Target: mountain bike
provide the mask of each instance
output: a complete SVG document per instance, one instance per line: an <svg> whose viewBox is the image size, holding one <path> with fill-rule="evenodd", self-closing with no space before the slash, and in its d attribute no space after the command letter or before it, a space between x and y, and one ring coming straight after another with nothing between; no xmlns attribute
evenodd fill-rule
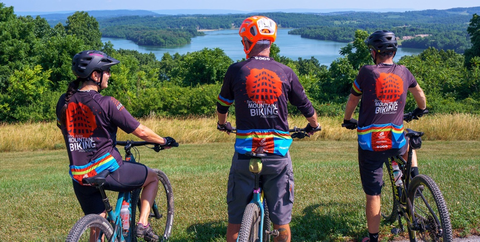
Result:
<svg viewBox="0 0 480 242"><path fill-rule="evenodd" d="M395 156L388 159L384 166L386 171L383 178L384 184L382 189L381 204L381 213L385 222L390 224L397 220L401 229L393 228L391 233L396 234L404 231L404 227L402 223L402 218L405 219L410 241L452 241L452 230L448 210L443 196L439 188L432 178L424 174L417 175L412 179L411 175L412 159L413 150L421 147L421 137L425 133L416 131L407 128L406 136L409 144L407 161L400 155ZM403 184L396 185L393 170L393 162L397 163L402 173L401 180ZM411 113L406 113L403 119L407 122L419 118Z"/></svg>
<svg viewBox="0 0 480 242"><path fill-rule="evenodd" d="M106 209L107 219L97 214L89 214L79 219L69 232L66 242L87 241L137 241L134 231L136 225L135 221L138 217L136 207L140 215L140 196L141 188L128 192L119 192L116 204L115 210L113 210L103 186L106 178L110 173L106 170L93 177L83 179L83 183L95 186L100 192ZM155 218L149 222L153 228L159 228L163 229L163 235L159 235L161 241L166 241L170 236L172 231L174 211L174 201L172 187L166 174L162 171L157 169L153 169L157 174L161 185L158 190L149 216ZM133 141L117 141L117 145L124 146L125 152L125 162L137 162L140 158L140 153L136 147L141 146L154 145L150 148L158 152L166 147L158 144L143 141L139 142ZM127 228L123 227L122 220L120 213L124 201L129 205L130 219ZM176 143L175 148L179 144ZM132 148L135 154L132 153Z"/></svg>
<svg viewBox="0 0 480 242"><path fill-rule="evenodd" d="M255 184L253 192L253 197L250 203L245 208L237 240L238 242L270 241L271 236L275 237L279 235L278 230L272 230L272 224L269 217L269 213L267 203L260 185L260 174L262 170L262 159L268 156L261 150L257 150L254 152L248 152L244 155L250 157L249 170L255 175ZM304 131L306 129L296 128L288 130L292 133L291 137L301 139L310 135Z"/></svg>

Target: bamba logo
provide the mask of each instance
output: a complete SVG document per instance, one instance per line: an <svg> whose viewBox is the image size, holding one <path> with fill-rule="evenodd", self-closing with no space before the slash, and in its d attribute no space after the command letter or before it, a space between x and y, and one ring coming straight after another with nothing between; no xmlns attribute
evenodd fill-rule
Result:
<svg viewBox="0 0 480 242"><path fill-rule="evenodd" d="M87 138L93 135L93 131L97 128L96 123L95 117L93 113L88 106L81 103L70 102L66 111L67 129L68 134L72 137L83 138Z"/></svg>
<svg viewBox="0 0 480 242"><path fill-rule="evenodd" d="M379 100L385 103L389 102L393 102L399 99L403 92L403 80L399 76L392 73L380 73L379 77L376 81L376 93L378 100Z"/></svg>
<svg viewBox="0 0 480 242"><path fill-rule="evenodd" d="M246 78L246 86L247 94L251 100L259 104L274 104L282 93L282 83L280 79L277 74L269 70L265 69L252 69L250 73Z"/></svg>

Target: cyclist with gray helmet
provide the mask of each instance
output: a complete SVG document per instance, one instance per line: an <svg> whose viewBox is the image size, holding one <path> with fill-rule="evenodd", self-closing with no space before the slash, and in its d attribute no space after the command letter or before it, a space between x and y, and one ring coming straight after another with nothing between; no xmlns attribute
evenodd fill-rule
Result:
<svg viewBox="0 0 480 242"><path fill-rule="evenodd" d="M349 129L357 129L358 139L358 155L360 172L363 189L366 195L366 213L369 236L362 241L377 242L381 216L380 210L383 169L383 164L389 157L400 154L406 158L408 145L404 134L403 117L407 94L407 90L412 93L418 107L413 114L417 116L421 116L426 108L426 99L423 91L410 71L405 66L394 64L393 59L397 50L397 41L394 32L383 30L372 33L365 42L369 48L375 65L366 65L361 68L352 86L346 106L343 126ZM418 175L416 154L414 152L412 160L412 177ZM358 123L353 117L354 110L361 99Z"/></svg>
<svg viewBox="0 0 480 242"><path fill-rule="evenodd" d="M72 71L78 78L69 84L67 92L60 97L56 107L57 123L64 137L70 162L70 175L73 181L74 191L85 215L94 213L105 216L105 208L100 193L95 187L83 185L82 180L96 175L105 170L111 171L106 180L105 189L116 191L130 191L142 187L141 204L141 212L136 230L137 236L149 241L158 241L159 237L152 230L148 222L149 212L157 191L159 182L157 175L153 170L141 164L124 161L115 146L118 127L127 133L131 133L144 140L168 146L175 143L175 139L168 137L162 138L150 129L136 121L120 102L113 97L100 95L100 91L108 87L108 82L111 75L110 68L120 62L100 51L89 50L80 52L73 57L72 64Z"/></svg>

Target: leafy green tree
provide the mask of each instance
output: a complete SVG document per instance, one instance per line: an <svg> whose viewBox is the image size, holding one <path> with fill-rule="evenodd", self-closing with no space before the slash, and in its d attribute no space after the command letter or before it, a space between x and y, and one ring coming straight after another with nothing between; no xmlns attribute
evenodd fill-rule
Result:
<svg viewBox="0 0 480 242"><path fill-rule="evenodd" d="M469 68L471 68L474 63L472 63L472 59L477 56L479 56L480 58L480 16L477 14L473 14L473 16L467 29L467 32L470 34L471 38L471 42L473 46L465 51L465 61L464 65Z"/></svg>
<svg viewBox="0 0 480 242"><path fill-rule="evenodd" d="M84 41L85 46L91 49L100 49L103 45L101 41L102 34L99 29L99 24L95 18L91 16L86 12L81 11L77 12L67 18L65 29L67 34L74 35L78 38Z"/></svg>

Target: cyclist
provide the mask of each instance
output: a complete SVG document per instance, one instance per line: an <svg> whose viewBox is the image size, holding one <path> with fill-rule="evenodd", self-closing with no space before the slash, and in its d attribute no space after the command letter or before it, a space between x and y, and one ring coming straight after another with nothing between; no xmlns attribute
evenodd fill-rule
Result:
<svg viewBox="0 0 480 242"><path fill-rule="evenodd" d="M270 211L270 216L274 226L280 233L275 241L290 241L290 230L291 212L293 204L293 173L291 159L288 151L292 141L288 131L289 127L287 120L288 111L287 106L288 101L299 109L309 122L305 129L311 134L320 129L316 113L296 75L290 68L273 60L269 57L271 44L275 41L277 32L277 25L272 19L262 16L253 16L245 19L241 25L239 30L247 60L233 64L228 69L218 98L217 107L218 122L217 128L228 133L232 132L232 126L227 120L228 109L235 102L235 108L237 131L234 154L229 176L227 197L228 213L227 241L235 241L238 236L244 209L251 199L254 186L254 177L249 171L249 158L244 153L251 152L259 152L266 153L267 157L263 162L263 168L261 176L262 185Z"/></svg>
<svg viewBox="0 0 480 242"><path fill-rule="evenodd" d="M369 48L375 65L366 65L361 68L352 86L348 101L346 105L344 120L344 126L349 129L357 129L359 147L358 148L358 155L360 172L363 189L366 195L366 213L369 236L362 241L377 242L381 216L380 209L380 197L382 185L383 163L391 156L400 154L407 158L407 149L408 145L403 130L403 116L406 100L407 90L412 93L418 107L414 111L415 115L421 116L426 108L426 99L423 91L410 71L405 66L396 65L393 61L397 48L395 33L384 30L375 32L365 41ZM417 161L415 152L412 161L412 177L418 175ZM361 98L362 101L360 107L358 125L357 120L353 119L353 113Z"/></svg>
<svg viewBox="0 0 480 242"><path fill-rule="evenodd" d="M70 162L70 174L73 181L74 192L85 214L99 214L105 217L106 213L100 193L94 186L83 186L81 179L94 176L105 170L112 172L106 179L105 189L116 191L130 191L142 187L141 202L142 209L136 229L137 236L149 241L157 241L159 237L153 232L148 222L148 217L151 205L156 195L159 181L155 172L142 164L123 161L121 155L115 146L117 129L119 128L128 133L132 133L143 140L168 146L175 143L175 139L168 137L162 138L147 127L139 123L125 108L120 102L113 97L107 96L102 96L99 92L107 87L110 76L110 67L120 62L100 51L90 50L80 52L73 57L72 64L73 73L77 76L76 80L70 83L66 93L61 96L56 106L57 123L64 137Z"/></svg>

